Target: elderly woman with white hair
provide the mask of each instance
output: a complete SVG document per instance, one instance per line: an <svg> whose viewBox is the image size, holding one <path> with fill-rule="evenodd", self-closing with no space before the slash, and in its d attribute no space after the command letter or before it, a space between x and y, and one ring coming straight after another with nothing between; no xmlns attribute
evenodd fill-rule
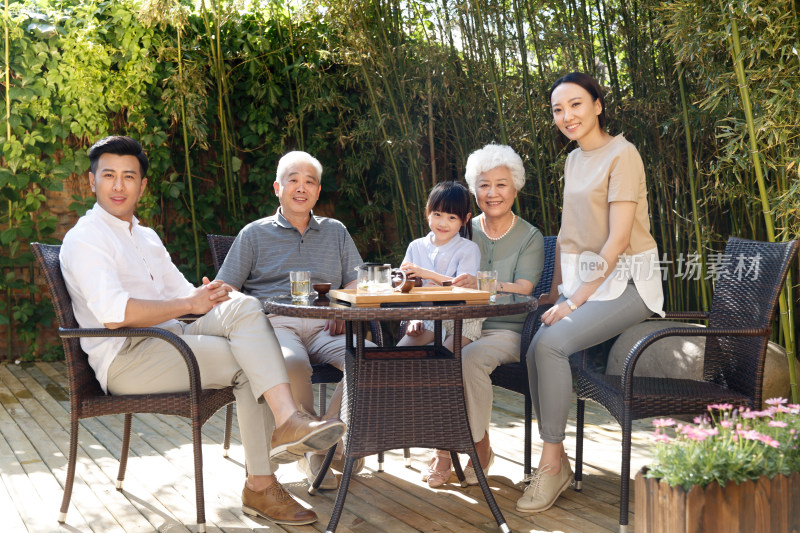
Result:
<svg viewBox="0 0 800 533"><path fill-rule="evenodd" d="M481 253L480 270L497 270L498 291L529 295L542 273L544 257L544 238L539 230L513 213L512 208L518 193L525 184L524 166L520 157L510 146L490 144L472 153L467 160L465 179L482 213L472 220L473 240L479 246ZM489 440L488 429L490 424L493 396L490 374L498 365L519 361L521 334L525 318L525 314L519 315L489 318L483 324L480 338L462 349L463 378L469 422L483 471L487 472L494 459ZM423 478L432 488L446 484L450 476L452 465L447 451L437 449ZM477 289L476 276L463 274L453 279L453 285ZM470 462L464 471L468 484L478 485L474 469Z"/></svg>

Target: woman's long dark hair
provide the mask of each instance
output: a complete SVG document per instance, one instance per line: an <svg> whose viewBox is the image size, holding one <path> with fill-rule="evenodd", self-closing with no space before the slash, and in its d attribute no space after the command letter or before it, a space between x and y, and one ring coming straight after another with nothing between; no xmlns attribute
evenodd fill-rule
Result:
<svg viewBox="0 0 800 533"><path fill-rule="evenodd" d="M456 181L446 181L436 184L430 192L426 207L426 217L432 212L437 211L456 215L462 219L462 226L459 232L461 236L470 240L472 239L472 226L467 219L472 210L471 196L468 189L462 184Z"/></svg>

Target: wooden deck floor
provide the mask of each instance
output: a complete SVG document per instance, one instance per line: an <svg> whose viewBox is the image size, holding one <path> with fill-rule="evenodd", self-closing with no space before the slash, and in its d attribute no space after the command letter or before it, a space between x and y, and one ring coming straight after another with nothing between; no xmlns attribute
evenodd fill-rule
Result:
<svg viewBox="0 0 800 533"><path fill-rule="evenodd" d="M123 418L112 416L82 422L75 486L66 524L60 527L56 520L63 492L68 451L69 409L65 368L61 362L18 365L0 365L0 519L3 533L63 531L77 532L196 531L190 429L187 421L174 416L134 415L130 457L123 493L115 490ZM497 460L489 473L489 483L512 531L536 531L593 532L617 531L620 454L619 428L609 415L596 405L587 405L584 482L582 494L569 489L553 508L539 515L525 516L514 511L515 503L522 491L523 432L521 396L496 388L491 437ZM498 531L478 486L464 489L453 483L440 490L429 489L419 478L430 451L412 448L412 468L405 468L401 451L386 453L385 471L378 474L376 457L368 457L365 470L353 478L338 532L483 532ZM308 532L325 530L335 498L335 491L323 491L311 497L302 476L293 465L283 465L278 472L279 480L298 498L318 513L320 520L311 526L282 528L265 521L254 520L242 514L240 495L244 477L243 453L235 426L230 458L222 457L223 418L219 413L203 427L206 514L209 531L242 532ZM650 424L646 421L634 424L632 473L648 462ZM570 457L574 457L574 403L566 443Z"/></svg>

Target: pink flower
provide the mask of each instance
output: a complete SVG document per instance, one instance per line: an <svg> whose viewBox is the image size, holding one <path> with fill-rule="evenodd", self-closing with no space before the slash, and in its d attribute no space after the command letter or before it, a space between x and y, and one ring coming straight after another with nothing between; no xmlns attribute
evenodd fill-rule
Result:
<svg viewBox="0 0 800 533"><path fill-rule="evenodd" d="M779 448L780 445L779 441L776 440L766 435L759 435L761 436L757 439L764 443L774 448Z"/></svg>
<svg viewBox="0 0 800 533"><path fill-rule="evenodd" d="M731 404L726 403L724 404L714 404L708 405L708 409L709 411L714 410L729 410L733 409L733 405Z"/></svg>
<svg viewBox="0 0 800 533"><path fill-rule="evenodd" d="M696 428L691 426L685 426L683 434L691 440L697 442L702 442L708 437L716 433L713 431L700 428Z"/></svg>
<svg viewBox="0 0 800 533"><path fill-rule="evenodd" d="M665 434L660 434L656 433L658 434L653 435L652 440L656 443L668 443L670 442L670 438Z"/></svg>
<svg viewBox="0 0 800 533"><path fill-rule="evenodd" d="M728 420L722 420L724 421L720 421L719 425L724 428L727 429L731 428L733 424L732 421Z"/></svg>
<svg viewBox="0 0 800 533"><path fill-rule="evenodd" d="M652 422L654 427L659 428L670 427L675 425L675 421L673 419L669 418L663 419L664 418L660 419L656 419Z"/></svg>
<svg viewBox="0 0 800 533"><path fill-rule="evenodd" d="M787 422L782 421L778 421L772 420L767 424L771 427L778 427L783 428L788 426Z"/></svg>
<svg viewBox="0 0 800 533"><path fill-rule="evenodd" d="M757 412L748 410L740 414L743 419L752 419L757 418L760 416Z"/></svg>
<svg viewBox="0 0 800 533"><path fill-rule="evenodd" d="M738 432L739 436L746 439L751 440L759 441L770 446L774 448L779 448L779 443L777 440L773 439L767 435L762 434L757 431L753 430L743 430Z"/></svg>
<svg viewBox="0 0 800 533"><path fill-rule="evenodd" d="M761 435L760 433L754 430L737 430L737 434L742 437L749 440L758 440Z"/></svg>
<svg viewBox="0 0 800 533"><path fill-rule="evenodd" d="M765 400L765 404L772 405L776 406L786 404L788 403L788 400L779 397L777 398L772 398Z"/></svg>

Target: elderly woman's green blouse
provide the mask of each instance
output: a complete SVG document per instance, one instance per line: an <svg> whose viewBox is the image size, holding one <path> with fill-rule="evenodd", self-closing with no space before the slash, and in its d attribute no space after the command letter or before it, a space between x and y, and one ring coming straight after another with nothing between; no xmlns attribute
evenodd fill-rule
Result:
<svg viewBox="0 0 800 533"><path fill-rule="evenodd" d="M538 282L542 272L544 260L544 237L538 229L519 217L513 228L503 237L495 241L488 238L481 228L480 220L473 218L472 222L473 236L472 240L479 246L481 254L480 270L497 270L498 282L512 282L523 279L531 282L534 287ZM526 314L487 318L481 329L507 329L521 334Z"/></svg>

